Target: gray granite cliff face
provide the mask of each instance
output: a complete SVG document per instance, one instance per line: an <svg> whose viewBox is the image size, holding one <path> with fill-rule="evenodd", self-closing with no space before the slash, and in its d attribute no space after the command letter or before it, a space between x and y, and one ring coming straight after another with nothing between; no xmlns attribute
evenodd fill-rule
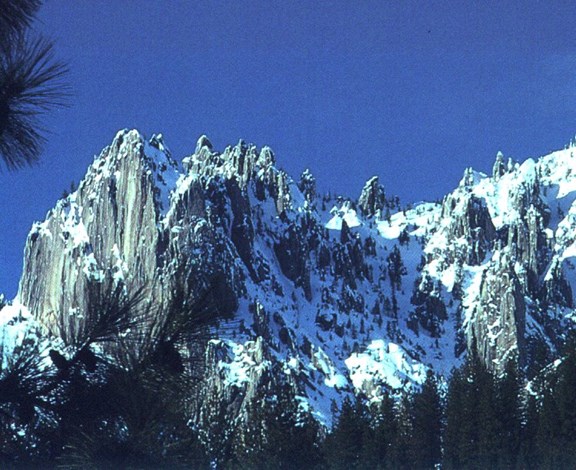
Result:
<svg viewBox="0 0 576 470"><path fill-rule="evenodd" d="M87 282L101 281L108 271L118 280L124 279L129 272L129 284L153 285L161 263L158 248L161 233L159 227L161 204L159 194L161 182L154 179L158 174L152 166L156 163L145 153L147 145L137 132L121 132L93 163L76 193L60 201L48 214L44 223L35 225L28 238L25 249L25 267L18 294L21 301L56 335L71 339L83 321L82 312L86 311L86 297ZM165 168L167 173L174 168Z"/></svg>
<svg viewBox="0 0 576 470"><path fill-rule="evenodd" d="M509 359L517 359L521 364L525 363L526 304L524 299L522 285L515 272L512 260L505 252L500 258L491 263L485 272L481 282L479 299L474 308L473 321L470 322L467 334L469 347L475 347L480 357L488 364L491 369L502 370Z"/></svg>

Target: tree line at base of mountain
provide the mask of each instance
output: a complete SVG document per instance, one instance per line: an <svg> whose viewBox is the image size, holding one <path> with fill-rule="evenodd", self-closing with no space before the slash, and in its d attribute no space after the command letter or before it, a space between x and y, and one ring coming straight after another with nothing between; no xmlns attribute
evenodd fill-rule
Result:
<svg viewBox="0 0 576 470"><path fill-rule="evenodd" d="M289 426L285 423L285 413L294 409L295 401L292 397L269 409L267 419L258 418L247 427L263 434L259 440L247 442L237 449L228 462L221 462L221 468L310 468L343 470L368 468L375 469L513 469L517 468L550 469L576 468L576 354L572 347L570 352L560 364L546 372L541 384L527 387L514 361L510 361L502 378L496 378L474 354L459 368L455 370L447 384L440 385L434 374L429 373L422 387L413 393L399 398L386 394L379 403L368 406L363 398L344 399L339 410L335 410L333 430L325 436L314 420L310 419L299 424L293 420ZM265 429L277 431L265 434Z"/></svg>
<svg viewBox="0 0 576 470"><path fill-rule="evenodd" d="M0 468L122 468L325 469L428 469L437 468L454 469L573 468L576 463L576 353L570 352L562 362L547 372L537 394L526 388L513 361L501 378L495 378L474 355L454 371L447 384L440 384L431 372L419 390L401 397L386 395L376 404L368 405L362 398L344 399L339 409L334 409L334 426L329 433L321 426L288 384L256 397L247 413L249 420L234 428L227 422L215 423L223 432L209 443L190 419L189 400L195 385L191 376L157 353L114 364L89 351L65 359L52 350L49 356L58 367L49 373L41 364L47 357L37 348L23 348L0 373Z"/></svg>

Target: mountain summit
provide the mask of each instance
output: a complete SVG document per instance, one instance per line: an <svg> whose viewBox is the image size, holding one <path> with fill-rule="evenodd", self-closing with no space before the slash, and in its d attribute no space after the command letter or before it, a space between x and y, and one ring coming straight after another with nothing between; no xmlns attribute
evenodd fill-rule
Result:
<svg viewBox="0 0 576 470"><path fill-rule="evenodd" d="M272 150L241 142L218 153L205 135L199 139L194 154L184 159L180 170L160 136L147 140L135 130L121 131L93 162L76 191L58 202L43 222L34 225L28 237L18 300L49 333L72 345L89 320L91 286L108 281L123 288L126 295L144 289L147 303L166 316L181 300L208 294L210 307L223 319L215 337L202 344L203 376L197 415L207 423L220 411L213 403L229 402L228 414L239 417L258 393L286 383L294 389L301 407L311 409L319 421L330 424L330 404L356 393L378 402L386 390L400 390L423 382L429 369L447 376L472 349L492 372L501 373L509 360L517 360L532 377L558 357L558 348L573 325L576 245L576 158L572 147L520 164L497 157L491 177L467 168L458 187L438 203L423 203L403 209L396 198L389 197L377 177L368 180L358 199L317 194L315 178L306 169L297 182L278 167Z"/></svg>

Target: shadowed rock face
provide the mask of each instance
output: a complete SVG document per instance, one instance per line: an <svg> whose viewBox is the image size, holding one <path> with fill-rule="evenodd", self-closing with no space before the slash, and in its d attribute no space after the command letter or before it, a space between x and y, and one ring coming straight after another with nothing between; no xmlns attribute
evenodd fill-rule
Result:
<svg viewBox="0 0 576 470"><path fill-rule="evenodd" d="M572 182L570 152L504 168L500 157L491 178L467 169L461 184L439 204L425 203L401 211L395 198L387 199L376 176L366 183L358 201L318 194L314 177L306 170L297 184L277 166L274 154L267 146L260 150L242 141L218 153L205 135L198 140L194 154L184 159L182 172L158 135L147 141L136 131L122 131L91 165L76 192L56 204L42 223L34 224L27 241L18 299L55 335L74 344L90 310L89 286L104 282L120 283L129 294L144 286L147 302L160 318L177 304L208 292L214 312L227 319L214 341L194 347L205 363L202 391L193 411L207 425L224 408L230 419L243 415L258 392L288 383L315 411L320 420L329 421L330 401L357 392L376 402L386 388L400 389L424 380L426 367L447 375L472 347L493 371L501 372L509 359L516 358L529 369L534 350L545 351L545 360L552 360L572 323L573 293L576 283L572 247L576 239L576 176Z"/></svg>
<svg viewBox="0 0 576 470"><path fill-rule="evenodd" d="M384 189L379 183L378 177L374 176L366 182L358 201L358 207L366 217L383 216L382 212L386 204L386 199Z"/></svg>

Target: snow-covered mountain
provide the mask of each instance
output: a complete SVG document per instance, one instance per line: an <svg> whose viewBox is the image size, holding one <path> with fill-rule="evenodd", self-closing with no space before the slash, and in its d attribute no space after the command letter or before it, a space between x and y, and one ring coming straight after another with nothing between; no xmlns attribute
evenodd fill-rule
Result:
<svg viewBox="0 0 576 470"><path fill-rule="evenodd" d="M214 404L226 402L232 418L238 417L259 390L270 390L279 382L291 384L303 408L310 408L322 423L330 423L332 402L356 392L378 401L385 389L399 390L424 381L428 368L447 376L473 347L490 369L499 372L514 357L533 375L557 357L557 349L573 324L576 244L576 159L573 147L519 165L498 154L491 177L467 168L458 187L439 203L421 203L405 209L386 193L376 176L368 180L358 199L317 194L315 178L306 170L297 181L278 168L273 150L240 143L217 153L206 136L199 138L194 154L184 159L181 168L172 158L160 135L147 141L136 130L119 132L88 170L77 191L56 203L43 222L34 224L26 243L23 275L16 303L1 318L27 311L52 335L72 345L90 310L89 286L110 279L125 286L127 294L144 286L147 300L162 315L181 299L209 291L211 305L225 319L216 337L203 345L205 372L197 416L208 424L222 409Z"/></svg>

